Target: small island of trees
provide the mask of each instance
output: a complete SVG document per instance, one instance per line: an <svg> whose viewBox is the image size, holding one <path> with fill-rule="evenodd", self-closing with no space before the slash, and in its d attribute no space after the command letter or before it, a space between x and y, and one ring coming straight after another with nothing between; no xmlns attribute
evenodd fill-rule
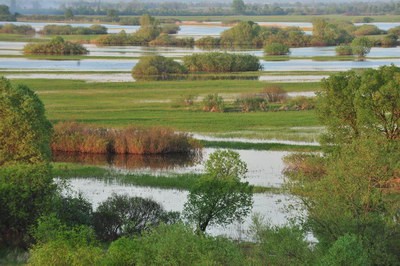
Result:
<svg viewBox="0 0 400 266"><path fill-rule="evenodd" d="M49 41L45 43L32 43L25 45L24 50L24 54L29 55L82 55L90 53L84 46L78 43L74 43L69 41L65 41L62 37L58 36Z"/></svg>

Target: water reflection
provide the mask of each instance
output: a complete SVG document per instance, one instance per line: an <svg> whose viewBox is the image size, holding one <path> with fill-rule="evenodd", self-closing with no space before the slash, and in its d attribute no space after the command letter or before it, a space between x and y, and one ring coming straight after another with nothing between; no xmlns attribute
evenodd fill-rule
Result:
<svg viewBox="0 0 400 266"><path fill-rule="evenodd" d="M97 208L100 203L105 200L114 193L121 194L126 194L130 196L137 196L146 198L150 198L162 204L165 209L169 211L177 211L181 212L187 199L188 192L171 189L162 189L143 187L139 187L127 184L121 184L118 180L110 181L105 181L94 179L81 179L78 178L70 180L70 188L75 191L79 191ZM238 230L246 231L250 228L251 222L251 216L255 214L260 214L270 221L272 225L281 225L287 223L289 219L299 215L305 215L296 210L287 210L288 206L300 204L294 196L279 194L257 194L253 196L254 202L251 214L243 220L243 224L236 223L226 226L210 226L206 231L212 235L225 235L234 238L238 238ZM245 234L241 236L247 238Z"/></svg>
<svg viewBox="0 0 400 266"><path fill-rule="evenodd" d="M148 170L154 171L163 170L173 171L178 169L190 167L201 162L201 154L180 154L158 155L140 155L110 154L111 155L100 154L65 153L58 152L53 154L53 162L60 162L77 163L90 165L103 166L127 170L139 170L143 171Z"/></svg>
<svg viewBox="0 0 400 266"><path fill-rule="evenodd" d="M202 154L182 155L145 155L141 156L133 155L118 155L110 156L94 154L59 153L53 154L53 161L58 162L63 162L76 163L106 167L121 171L128 173L144 173L158 175L162 174L181 173L204 173L204 167L203 162L209 158L210 154L217 150L213 148L204 148ZM281 187L284 181L282 171L284 168L283 158L290 152L272 151L240 150L233 150L239 153L240 157L248 166L247 180L250 184L254 185L272 187Z"/></svg>

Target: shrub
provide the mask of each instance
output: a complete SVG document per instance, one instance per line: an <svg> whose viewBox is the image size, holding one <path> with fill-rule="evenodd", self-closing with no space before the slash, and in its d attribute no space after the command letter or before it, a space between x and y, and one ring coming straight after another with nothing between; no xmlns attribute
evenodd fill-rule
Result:
<svg viewBox="0 0 400 266"><path fill-rule="evenodd" d="M353 51L351 46L342 44L341 45L336 47L335 49L336 55L341 56L353 55Z"/></svg>
<svg viewBox="0 0 400 266"><path fill-rule="evenodd" d="M373 25L362 25L358 27L357 28L354 32L354 35L357 36L375 35L377 35L382 34L382 30L380 30L377 26Z"/></svg>
<svg viewBox="0 0 400 266"><path fill-rule="evenodd" d="M179 214L166 212L160 204L150 199L146 199L138 197L129 197L125 195L118 195L114 194L101 204L94 213L94 226L97 236L104 241L112 241L122 236L135 235L139 234L143 231L162 223L175 223L179 218Z"/></svg>
<svg viewBox="0 0 400 266"><path fill-rule="evenodd" d="M292 97L288 98L285 104L284 108L291 110L297 110L295 111L306 110L310 110L315 108L316 106L316 102L315 97L308 97L302 96L298 96L296 97Z"/></svg>
<svg viewBox="0 0 400 266"><path fill-rule="evenodd" d="M264 52L268 55L286 55L290 54L290 50L288 46L281 43L273 43L266 45L264 48Z"/></svg>
<svg viewBox="0 0 400 266"><path fill-rule="evenodd" d="M48 55L78 55L87 54L90 52L80 44L66 41L61 37L59 36L54 38L50 41L45 43L32 43L25 45L24 50L24 54L34 54L39 55L43 54Z"/></svg>
<svg viewBox="0 0 400 266"><path fill-rule="evenodd" d="M34 28L31 27L33 26L27 25L21 25L7 24L3 24L5 25L0 25L0 33L11 34L17 34L30 35L34 35L36 32Z"/></svg>
<svg viewBox="0 0 400 266"><path fill-rule="evenodd" d="M242 112L247 112L261 110L261 111L265 111L267 107L268 102L265 98L259 95L253 94L243 94L238 99L237 98L235 103L239 106Z"/></svg>
<svg viewBox="0 0 400 266"><path fill-rule="evenodd" d="M177 38L173 36L171 36L167 34L162 34L155 39L149 42L149 45L154 46L168 46L187 47L192 47L194 44L194 39L192 38Z"/></svg>
<svg viewBox="0 0 400 266"><path fill-rule="evenodd" d="M177 62L170 58L167 58L163 56L159 56L149 56L141 57L139 61L132 70L132 75L134 79L139 80L166 80L170 79L177 78L181 75L186 74L187 72L186 68Z"/></svg>
<svg viewBox="0 0 400 266"><path fill-rule="evenodd" d="M70 195L65 196L59 195L52 200L52 210L54 214L60 221L62 223L69 227L72 227L82 225L90 226L92 223L92 204L88 201L81 195L74 197Z"/></svg>
<svg viewBox="0 0 400 266"><path fill-rule="evenodd" d="M15 247L20 247L25 248L31 243L30 231L31 227L35 225L37 219L49 210L51 199L56 192L56 188L51 173L51 167L47 164L16 164L16 165L0 168L0 246Z"/></svg>
<svg viewBox="0 0 400 266"><path fill-rule="evenodd" d="M167 25L163 25L161 29L161 33L170 34L175 34L179 32L180 31L180 27L178 25L174 24L165 24Z"/></svg>
<svg viewBox="0 0 400 266"><path fill-rule="evenodd" d="M398 45L398 35L393 34L389 34L385 36L384 36L381 41L381 45L384 47L394 47Z"/></svg>
<svg viewBox="0 0 400 266"><path fill-rule="evenodd" d="M203 111L212 112L224 112L224 102L222 97L217 94L208 94L203 100Z"/></svg>
<svg viewBox="0 0 400 266"><path fill-rule="evenodd" d="M185 56L183 59L184 64L190 72L232 72L253 71L257 71L262 69L259 59L255 56L244 54L234 54L214 52L208 53L202 53L194 54L190 56Z"/></svg>
<svg viewBox="0 0 400 266"><path fill-rule="evenodd" d="M217 238L206 236L199 236L193 233L192 229L182 224L176 224L171 226L163 225L144 233L141 237L133 238L121 238L111 244L106 255L105 265L201 265L243 265L244 257L238 246L231 241L223 238Z"/></svg>
<svg viewBox="0 0 400 266"><path fill-rule="evenodd" d="M203 48L207 48L211 49L219 46L220 44L220 38L215 38L208 36L204 37L203 37L195 41L195 45Z"/></svg>
<svg viewBox="0 0 400 266"><path fill-rule="evenodd" d="M397 27L394 27L388 30L388 34L393 34L399 36L400 36L400 26L395 26Z"/></svg>
<svg viewBox="0 0 400 266"><path fill-rule="evenodd" d="M86 153L113 154L155 154L178 153L195 153L201 146L187 134L183 133L177 133L168 128L158 127L149 128L149 129L130 127L118 130L114 129L98 128L73 122L66 122L55 125L54 129L54 133L51 145L53 151Z"/></svg>
<svg viewBox="0 0 400 266"><path fill-rule="evenodd" d="M272 86L263 89L262 94L266 99L269 103L273 103L282 102L286 100L288 96L287 97L287 92L279 86Z"/></svg>

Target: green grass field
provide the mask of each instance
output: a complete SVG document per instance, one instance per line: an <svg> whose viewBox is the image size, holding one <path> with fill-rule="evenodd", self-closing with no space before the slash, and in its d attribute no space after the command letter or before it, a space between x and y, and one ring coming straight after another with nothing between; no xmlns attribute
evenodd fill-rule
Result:
<svg viewBox="0 0 400 266"><path fill-rule="evenodd" d="M13 82L25 84L35 90L45 104L47 115L53 122L71 120L106 126L122 127L131 125L144 126L165 126L172 127L178 130L227 137L272 138L296 140L314 140L316 136L321 130L320 125L313 111L252 112L248 113L235 112L215 113L201 111L201 99L208 94L217 93L224 97L229 106L241 93L259 93L263 88L272 85L265 82L249 80L183 81L152 82L112 83L86 83L82 81L66 80L42 80L13 80ZM319 89L319 83L281 83L282 88L288 91L314 91ZM198 101L192 106L187 107L179 102L186 95L198 95Z"/></svg>

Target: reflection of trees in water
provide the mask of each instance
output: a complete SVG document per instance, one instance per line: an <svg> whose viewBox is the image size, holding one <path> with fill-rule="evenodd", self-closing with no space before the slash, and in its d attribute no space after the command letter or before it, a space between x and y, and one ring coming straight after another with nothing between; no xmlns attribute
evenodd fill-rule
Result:
<svg viewBox="0 0 400 266"><path fill-rule="evenodd" d="M139 169L148 168L154 170L172 170L176 168L189 167L201 162L202 158L202 153L200 152L185 154L148 155L131 155L119 154L115 155L95 154L71 153L58 152L53 154L53 161L56 162L81 163L82 164L102 166L107 166L125 169Z"/></svg>

